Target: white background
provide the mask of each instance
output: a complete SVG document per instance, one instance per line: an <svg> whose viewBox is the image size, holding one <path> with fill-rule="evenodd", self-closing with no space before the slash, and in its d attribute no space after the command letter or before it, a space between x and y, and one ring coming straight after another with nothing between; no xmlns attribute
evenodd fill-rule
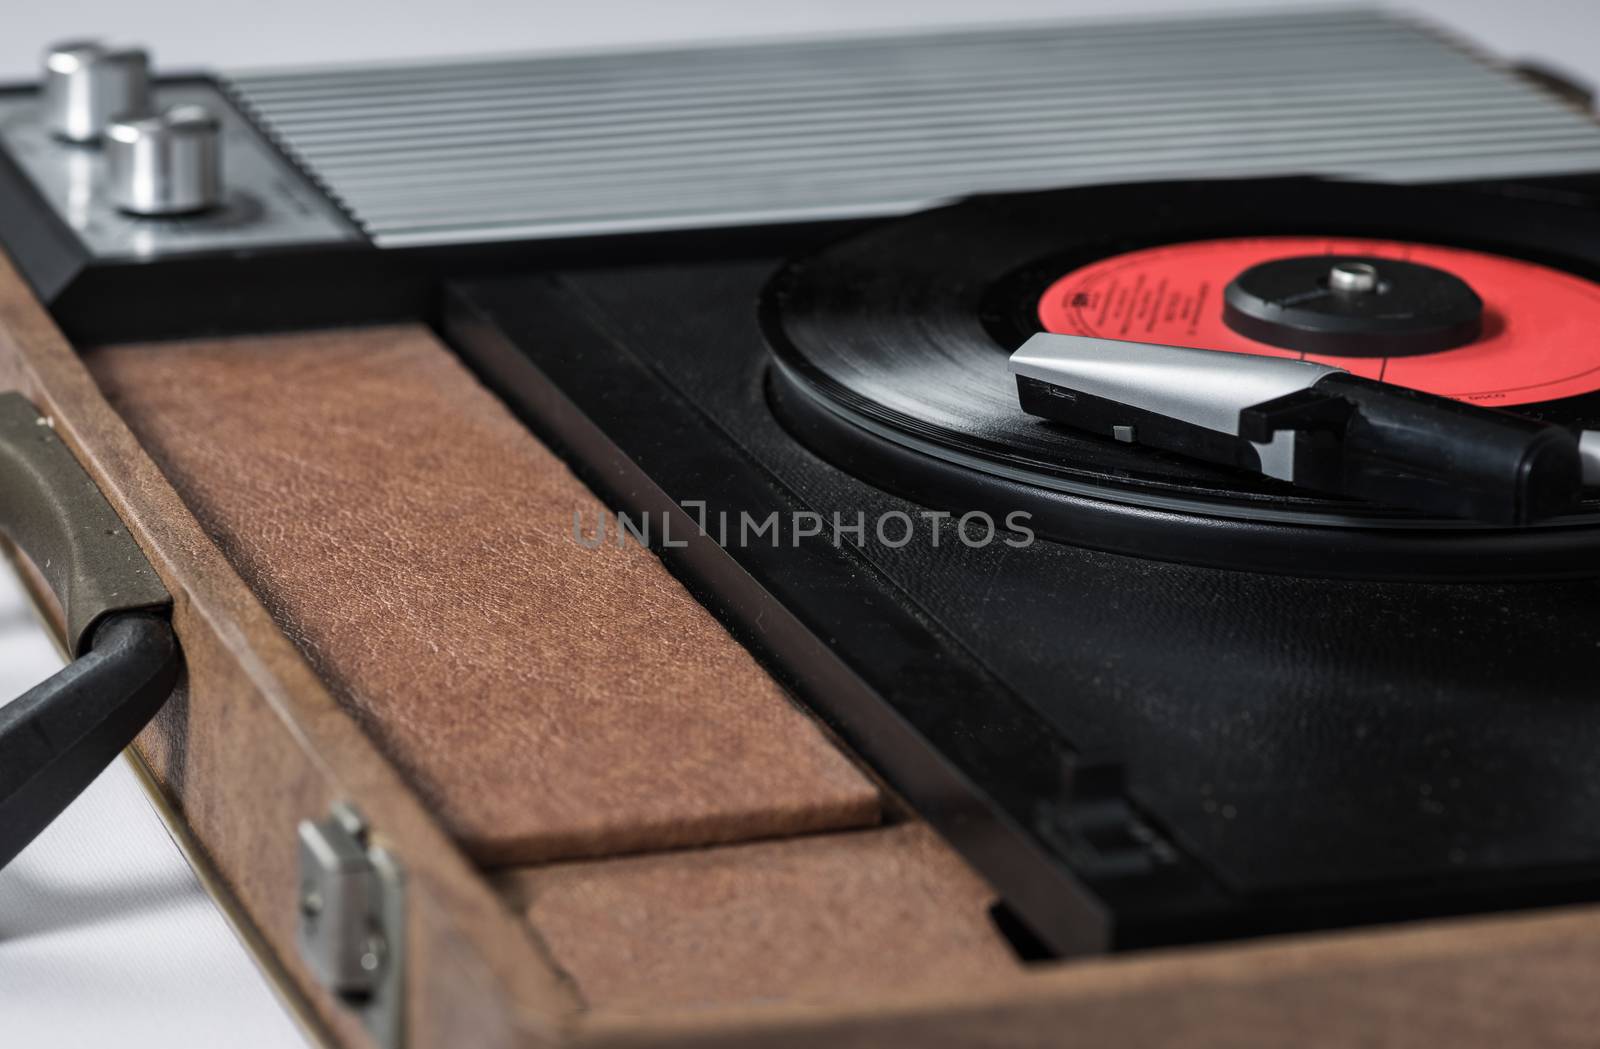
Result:
<svg viewBox="0 0 1600 1049"><path fill-rule="evenodd" d="M181 1049L297 1049L307 1044L200 885L145 796L130 765L120 760L0 874L0 1045L9 1049L88 1049L103 1045ZM40 682L62 664L9 571L0 566L0 704Z"/></svg>
<svg viewBox="0 0 1600 1049"><path fill-rule="evenodd" d="M168 66L231 68L272 64L606 46L639 42L847 32L897 27L1067 17L1129 17L1173 12L1336 6L1287 0L1228 0L1224 4L1177 0L713 0L436 0L56 0L0 0L0 76L31 76L40 48L55 38L92 34L151 44L158 62ZM1414 0L1385 6L1429 14L1508 57L1538 55L1600 81L1600 4L1593 0Z"/></svg>
<svg viewBox="0 0 1600 1049"><path fill-rule="evenodd" d="M79 1049L100 1045L194 1049L301 1046L304 1042L203 893L141 793L128 766L119 763L0 877L0 1045L31 1049ZM1171 12L1318 5L1240 0L1224 5L1164 0L1032 0L787 0L517 3L512 0L250 0L82 0L75 2L0 0L0 81L33 77L42 47L57 39L89 35L148 45L160 69L220 68L577 48L760 36L833 34L883 29L1066 17L1129 17ZM1600 83L1600 0L1421 0L1399 7L1426 14L1506 59L1535 57ZM22 603L20 593L0 567L0 702L53 673L59 662Z"/></svg>

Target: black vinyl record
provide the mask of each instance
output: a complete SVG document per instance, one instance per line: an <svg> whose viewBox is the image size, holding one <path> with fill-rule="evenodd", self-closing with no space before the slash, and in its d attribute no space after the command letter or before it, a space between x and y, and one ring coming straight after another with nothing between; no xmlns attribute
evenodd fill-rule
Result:
<svg viewBox="0 0 1600 1049"><path fill-rule="evenodd" d="M1600 427L1600 364L1585 361L1600 340L1577 338L1569 299L1600 312L1600 211L1456 189L1400 187L1304 179L1141 184L982 197L885 224L788 264L772 279L763 302L763 325L775 356L774 399L781 416L802 439L847 470L927 504L949 509L1026 510L1035 529L1058 540L1167 559L1294 574L1427 578L1538 577L1600 573L1600 500L1589 497L1571 514L1531 528L1497 528L1316 495L1267 478L1089 436L1030 417L1019 408L1006 357L1028 336L1081 306L1084 324L1114 322L1111 298L1098 304L1088 290L1057 301L1065 278L1139 258L1151 275L1145 289L1130 280L1119 329L1094 334L1161 343L1163 326L1194 338L1222 329L1223 289L1201 281L1186 299L1166 294L1167 275L1190 273L1193 258L1228 258L1237 251L1296 254L1307 240L1392 243L1497 283L1485 302L1484 342L1442 355L1387 360L1336 360L1357 373L1474 400L1578 428ZM1291 351L1237 344L1205 347L1277 354ZM1456 393L1450 382L1482 385ZM1562 396L1529 402L1548 389Z"/></svg>

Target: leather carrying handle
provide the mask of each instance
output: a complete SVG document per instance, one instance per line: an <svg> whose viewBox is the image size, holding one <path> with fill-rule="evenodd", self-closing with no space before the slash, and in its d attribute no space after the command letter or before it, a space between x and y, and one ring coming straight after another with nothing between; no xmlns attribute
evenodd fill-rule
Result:
<svg viewBox="0 0 1600 1049"><path fill-rule="evenodd" d="M132 741L170 696L178 677L178 647L169 622L150 613L120 613L106 618L94 632L90 650L42 684L0 709L0 867L4 866L61 813Z"/></svg>
<svg viewBox="0 0 1600 1049"><path fill-rule="evenodd" d="M129 744L170 695L179 677L180 653L167 614L172 600L154 571L96 485L38 412L20 394L0 394L0 530L30 559L52 589L65 615L67 647L76 659L50 679L0 709L0 867L4 866L65 808Z"/></svg>

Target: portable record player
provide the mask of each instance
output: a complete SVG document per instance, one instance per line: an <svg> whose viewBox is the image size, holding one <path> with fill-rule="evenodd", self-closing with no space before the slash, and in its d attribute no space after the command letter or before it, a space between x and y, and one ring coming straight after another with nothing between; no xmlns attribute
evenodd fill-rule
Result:
<svg viewBox="0 0 1600 1049"><path fill-rule="evenodd" d="M29 399L0 456L63 511L5 525L83 664L37 694L44 744L0 726L0 754L51 757L2 801L39 820L166 685L171 655L91 730L64 714L72 700L115 698L112 625L171 623L184 677L136 746L243 927L319 1028L343 1044L1048 1043L1061 1028L1134 1044L1280 1045L1314 1028L1339 1041L1583 1044L1593 1028L1599 718L1592 700L1600 426L1600 134L1587 113L1430 31L1381 14L1322 12L651 53L145 80L139 53L80 43L52 51L46 85L0 92L0 377Z"/></svg>

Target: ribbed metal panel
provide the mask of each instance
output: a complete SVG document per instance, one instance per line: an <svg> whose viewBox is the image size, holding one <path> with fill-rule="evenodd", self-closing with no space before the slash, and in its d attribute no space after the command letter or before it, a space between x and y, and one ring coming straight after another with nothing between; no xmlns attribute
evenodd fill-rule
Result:
<svg viewBox="0 0 1600 1049"><path fill-rule="evenodd" d="M1600 130L1584 116L1420 28L1374 12L1356 11L1115 24L1070 25L873 39L237 75L230 80L238 99L346 206L377 243L388 245L476 241L901 212L972 192L1181 176L1312 172L1400 181L1600 170Z"/></svg>

